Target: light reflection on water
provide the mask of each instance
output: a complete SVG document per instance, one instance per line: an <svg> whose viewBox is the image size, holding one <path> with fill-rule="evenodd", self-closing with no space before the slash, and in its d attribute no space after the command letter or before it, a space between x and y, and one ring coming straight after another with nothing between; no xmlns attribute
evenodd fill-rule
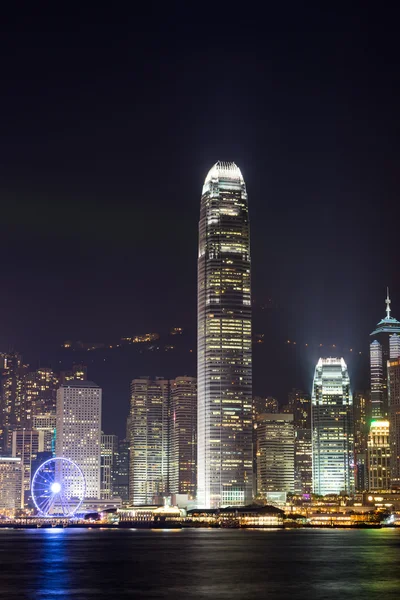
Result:
<svg viewBox="0 0 400 600"><path fill-rule="evenodd" d="M391 598L400 588L399 564L400 548L400 530L320 530L262 531L193 529L176 531L54 529L44 530L0 530L0 600L70 598L74 600L131 598L200 599L262 600L310 598L320 600L353 599L359 596L366 600Z"/></svg>

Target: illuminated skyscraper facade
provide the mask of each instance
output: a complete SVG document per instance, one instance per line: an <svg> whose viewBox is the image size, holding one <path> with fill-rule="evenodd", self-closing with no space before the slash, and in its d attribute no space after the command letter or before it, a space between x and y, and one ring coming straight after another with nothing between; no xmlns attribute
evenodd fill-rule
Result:
<svg viewBox="0 0 400 600"><path fill-rule="evenodd" d="M193 377L182 376L170 381L169 439L169 494L187 494L193 499L196 494L197 475L196 468L197 442L197 380Z"/></svg>
<svg viewBox="0 0 400 600"><path fill-rule="evenodd" d="M257 447L257 495L266 498L268 492L282 491L287 492L294 492L295 454L295 433L292 414L261 414L257 419L256 427Z"/></svg>
<svg viewBox="0 0 400 600"><path fill-rule="evenodd" d="M350 493L354 493L354 441L352 396L347 366L343 358L320 358L315 369L312 396L312 429L313 451L313 492L319 494L337 494L343 491Z"/></svg>
<svg viewBox="0 0 400 600"><path fill-rule="evenodd" d="M86 486L85 497L90 498L100 498L100 458L101 424L102 392L101 388L91 381L72 380L62 385L57 391L56 430L56 456L70 459L81 468L85 478ZM83 489L77 489L77 494L84 493Z"/></svg>
<svg viewBox="0 0 400 600"><path fill-rule="evenodd" d="M372 420L368 440L368 464L369 468L368 479L368 488L370 491L383 490L389 490L391 485L390 452L390 433L389 420L378 418Z"/></svg>
<svg viewBox="0 0 400 600"><path fill-rule="evenodd" d="M20 457L4 457L0 456L0 510L2 514L14 515L16 510L21 508L21 470L22 466Z"/></svg>
<svg viewBox="0 0 400 600"><path fill-rule="evenodd" d="M390 360L388 364L389 401L390 442L391 448L391 474L392 482L396 487L400 487L400 357L395 360Z"/></svg>
<svg viewBox="0 0 400 600"><path fill-rule="evenodd" d="M101 433L101 465L100 469L101 491L101 499L109 500L118 494L115 489L116 484L117 472L118 448L118 437L114 434L109 435Z"/></svg>
<svg viewBox="0 0 400 600"><path fill-rule="evenodd" d="M33 474L33 464L39 453L44 451L44 433L41 431L36 431L23 429L13 430L12 437L12 457L21 459L21 486L20 484L21 493L20 498L21 504L20 508L24 508L29 504L30 496L31 481Z"/></svg>
<svg viewBox="0 0 400 600"><path fill-rule="evenodd" d="M388 414L388 384L387 361L397 359L400 355L400 322L391 316L389 291L387 291L386 304L386 317L379 322L376 328L371 334L373 340L370 346L371 397L372 413L372 417L377 418L385 418Z"/></svg>
<svg viewBox="0 0 400 600"><path fill-rule="evenodd" d="M252 376L250 261L250 238L247 196L245 183L240 170L235 163L218 162L212 167L207 176L202 190L199 230L198 279L198 469L197 504L203 507L216 507L230 505L242 505L252 500Z"/></svg>
<svg viewBox="0 0 400 600"><path fill-rule="evenodd" d="M169 381L159 377L152 379L148 377L145 377L131 381L131 400L129 424L130 453L129 472L129 502L135 505L152 504L168 492L168 433L169 393Z"/></svg>

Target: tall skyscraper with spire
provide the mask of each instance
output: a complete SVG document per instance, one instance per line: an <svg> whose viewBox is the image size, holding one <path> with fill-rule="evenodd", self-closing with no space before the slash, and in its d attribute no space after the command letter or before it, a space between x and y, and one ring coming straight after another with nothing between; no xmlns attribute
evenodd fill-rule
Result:
<svg viewBox="0 0 400 600"><path fill-rule="evenodd" d="M246 186L241 172L235 163L217 162L208 173L202 190L199 230L198 279L198 478L197 501L199 507L216 507L230 505L242 505L252 500L252 373L250 262L250 234Z"/></svg>
<svg viewBox="0 0 400 600"><path fill-rule="evenodd" d="M387 416L388 412L388 377L387 364L388 360L396 360L400 355L400 322L391 316L389 289L387 289L386 306L386 317L378 323L375 330L370 334L373 339L370 345L370 363L371 385L371 397L372 417L378 418Z"/></svg>

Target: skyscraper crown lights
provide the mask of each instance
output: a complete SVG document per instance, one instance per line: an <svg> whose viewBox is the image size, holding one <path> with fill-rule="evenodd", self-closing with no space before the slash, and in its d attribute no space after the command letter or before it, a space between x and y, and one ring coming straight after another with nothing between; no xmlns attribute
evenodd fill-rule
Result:
<svg viewBox="0 0 400 600"><path fill-rule="evenodd" d="M381 320L378 324L375 330L370 334L371 336L382 332L387 332L400 333L400 323L398 320L391 316L391 307L390 309L391 302L389 294L389 290L387 287L387 295L385 300L386 306L386 317Z"/></svg>
<svg viewBox="0 0 400 600"><path fill-rule="evenodd" d="M244 184L244 180L241 171L238 166L234 162L230 162L218 161L209 171L207 175L204 183L204 187L211 181L216 181L220 179L225 179L235 181L240 184Z"/></svg>

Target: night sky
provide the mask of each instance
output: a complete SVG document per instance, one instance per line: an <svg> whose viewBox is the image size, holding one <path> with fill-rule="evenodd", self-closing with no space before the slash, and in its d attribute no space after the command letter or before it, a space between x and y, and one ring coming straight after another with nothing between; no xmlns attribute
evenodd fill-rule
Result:
<svg viewBox="0 0 400 600"><path fill-rule="evenodd" d="M197 234L201 189L206 172L218 160L235 161L243 172L249 196L253 269L254 329L265 334L263 349L255 360L255 392L285 396L291 385L307 385L317 351L306 359L300 351L287 360L287 338L301 345L334 344L368 353L369 333L385 312L386 285L390 286L394 316L400 317L400 285L398 277L398 229L400 90L398 32L377 28L376 15L365 8L351 14L293 12L288 4L280 15L277 10L250 22L232 10L199 14L170 10L167 15L99 14L56 15L25 12L2 19L1 43L0 146L1 235L0 350L19 349L33 365L55 361L60 344L67 339L102 341L147 331L167 332L173 325L185 328L186 350L195 346L196 324ZM129 399L129 379L155 369L145 358L136 366L134 356L126 381L116 381L117 373L104 375L106 413L115 429L121 428ZM166 365L164 375L195 374L195 351L186 364Z"/></svg>

